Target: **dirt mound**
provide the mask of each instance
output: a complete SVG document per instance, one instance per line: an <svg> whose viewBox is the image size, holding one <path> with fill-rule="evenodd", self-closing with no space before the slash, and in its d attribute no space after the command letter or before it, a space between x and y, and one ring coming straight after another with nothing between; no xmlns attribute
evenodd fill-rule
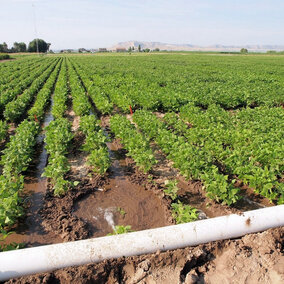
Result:
<svg viewBox="0 0 284 284"><path fill-rule="evenodd" d="M48 273L44 273L10 280L6 283L130 283L171 283L267 283L284 283L284 227L281 228L273 229L260 233L247 235L239 239L215 242L188 248L164 252L158 252L154 254L108 260L95 264L67 268Z"/></svg>

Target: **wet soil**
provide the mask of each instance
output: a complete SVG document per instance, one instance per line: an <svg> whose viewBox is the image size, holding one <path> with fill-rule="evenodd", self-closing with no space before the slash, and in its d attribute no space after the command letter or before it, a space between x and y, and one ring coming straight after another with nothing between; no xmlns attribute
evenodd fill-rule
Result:
<svg viewBox="0 0 284 284"><path fill-rule="evenodd" d="M262 233L250 234L238 239L213 242L197 246L163 252L139 256L106 260L97 264L90 264L82 266L62 269L52 272L33 275L16 279L12 279L5 283L100 283L142 283L146 284L155 283L167 284L178 283L206 283L210 284L225 283L231 284L248 283L268 283L279 284L284 282L284 226L276 229L271 229Z"/></svg>
<svg viewBox="0 0 284 284"><path fill-rule="evenodd" d="M130 158L126 158L123 153L122 147L116 139L112 143L108 143L111 158L113 162L107 174L103 177L92 174L90 169L85 177L81 177L79 185L70 190L61 198L54 197L51 190L46 197L45 206L42 212L45 218L44 223L45 230L55 232L63 241L67 241L83 239L90 237L99 237L113 232L114 226L119 225L130 225L134 231L165 226L173 223L170 213L168 209L168 204L158 192L149 189L153 186L146 181L143 185L139 184L139 171L135 167L134 163ZM68 180L75 181L77 175L69 174Z"/></svg>

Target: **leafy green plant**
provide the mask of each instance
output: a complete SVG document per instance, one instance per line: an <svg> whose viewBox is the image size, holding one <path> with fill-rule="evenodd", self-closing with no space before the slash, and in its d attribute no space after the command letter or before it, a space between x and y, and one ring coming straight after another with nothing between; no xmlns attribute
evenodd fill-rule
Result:
<svg viewBox="0 0 284 284"><path fill-rule="evenodd" d="M18 127L16 131L16 135L12 136L7 146L3 151L3 155L0 162L3 167L3 175L6 177L14 176L18 176L22 172L26 170L28 166L32 159L31 155L32 155L36 141L36 137L38 133L39 129L39 124L33 121L24 120Z"/></svg>
<svg viewBox="0 0 284 284"><path fill-rule="evenodd" d="M195 221L199 218L198 217L197 209L194 208L188 205L184 205L179 201L176 203L172 203L171 208L172 206L172 214L177 224L186 223L190 222Z"/></svg>
<svg viewBox="0 0 284 284"><path fill-rule="evenodd" d="M120 207L118 207L117 210L119 212L122 217L124 217L126 213L124 209Z"/></svg>
<svg viewBox="0 0 284 284"><path fill-rule="evenodd" d="M228 177L219 172L218 168L214 166L212 156L210 155L200 147L190 144L185 137L179 136L167 129L166 125L153 114L145 111L136 111L133 117L134 121L143 132L156 142L167 155L169 159L173 161L175 167L179 169L182 174L187 178L193 178L202 180L209 197L218 201L229 205L236 202L240 198L239 194L239 189L234 187L228 180Z"/></svg>
<svg viewBox="0 0 284 284"><path fill-rule="evenodd" d="M71 124L67 119L63 118L58 118L50 123L45 129L45 147L49 155L48 164L44 171L43 176L50 178L52 183L54 187L54 194L58 196L63 194L67 191L71 184L71 183L64 178L65 174L70 170L70 166L67 159L66 155L68 152L68 147L70 142L73 138L73 135L71 131Z"/></svg>
<svg viewBox="0 0 284 284"><path fill-rule="evenodd" d="M28 112L30 119L34 119L35 116L38 120L42 120L42 117L43 119L45 113L45 109L47 105L50 100L50 97L54 86L61 66L61 60L56 66L54 70L49 77L41 90L37 94L35 102L33 106Z"/></svg>
<svg viewBox="0 0 284 284"><path fill-rule="evenodd" d="M8 54L0 53L0 60L10 59L10 56Z"/></svg>
<svg viewBox="0 0 284 284"><path fill-rule="evenodd" d="M69 77L69 82L73 104L73 109L76 115L80 116L87 115L90 113L91 107L87 94L86 95L84 87L81 82L81 81L72 65L69 60L67 60L67 64Z"/></svg>
<svg viewBox="0 0 284 284"><path fill-rule="evenodd" d="M149 142L143 135L136 130L135 126L128 121L126 117L119 115L115 115L111 117L110 122L111 129L115 134L118 137L122 140L122 142L128 151L128 155L132 157L137 164L145 173L149 171L157 162L154 156L153 152L150 147Z"/></svg>
<svg viewBox="0 0 284 284"><path fill-rule="evenodd" d="M174 200L178 197L177 193L179 189L177 186L178 182L177 180L166 180L165 183L165 187L167 187L163 190L165 194L171 198L173 200Z"/></svg>
<svg viewBox="0 0 284 284"><path fill-rule="evenodd" d="M91 79L89 75L89 69L86 73L81 66L77 63L79 62L72 61L72 63L85 88L86 89L88 94L96 106L97 109L104 114L110 113L113 109L113 104L110 100L106 94L105 95L97 85L96 87L96 83L92 80Z"/></svg>
<svg viewBox="0 0 284 284"><path fill-rule="evenodd" d="M10 69L12 74L9 76L8 70L5 71L5 73L8 77L5 85L0 84L0 94L1 92L0 101L0 110L3 111L5 105L13 100L16 96L20 94L31 85L33 81L49 67L51 63L58 59L48 59L43 63L41 59L31 60L33 61L28 60L28 62L24 62L21 60L17 61L22 66L16 71L12 68ZM1 78L5 78L4 74L1 74Z"/></svg>
<svg viewBox="0 0 284 284"><path fill-rule="evenodd" d="M8 127L8 126L7 122L0 120L0 142L4 140L7 135Z"/></svg>
<svg viewBox="0 0 284 284"><path fill-rule="evenodd" d="M53 97L52 115L53 115L55 119L63 117L65 112L67 108L67 97L68 93L67 76L67 70L66 59L64 59L63 63L62 63L59 75L56 84Z"/></svg>
<svg viewBox="0 0 284 284"><path fill-rule="evenodd" d="M89 115L87 116L82 116L80 120L80 128L86 137L85 142L82 147L82 151L83 150L90 153L88 157L87 156L88 163L92 168L94 172L103 175L107 170L110 167L111 163L109 156L108 149L106 144L109 140L104 133L102 129L100 129L99 122L94 115Z"/></svg>
<svg viewBox="0 0 284 284"><path fill-rule="evenodd" d="M12 231L8 232L5 230L1 229L1 225L0 227L0 252L8 251L18 249L24 248L25 244L23 243L17 243L13 242L8 244L1 244L7 237L13 233Z"/></svg>
<svg viewBox="0 0 284 284"><path fill-rule="evenodd" d="M112 233L107 234L110 236L111 235L116 235L123 234L131 232L133 232L133 230L132 230L130 225L122 226L124 225L119 225L115 226L115 227Z"/></svg>
<svg viewBox="0 0 284 284"><path fill-rule="evenodd" d="M4 149L0 164L3 165L2 174L0 177L0 231L5 227L9 227L13 225L19 217L23 214L23 210L21 206L21 199L18 192L24 188L24 178L22 174L27 168L31 161L37 134L39 130L39 124L33 121L24 120L18 127L15 135L11 137L10 141Z"/></svg>
<svg viewBox="0 0 284 284"><path fill-rule="evenodd" d="M7 100L10 101L5 107L4 116L6 120L15 121L19 119L25 112L27 108L31 103L33 100L35 96L43 86L48 79L50 75L53 71L55 67L58 62L58 59L53 63L37 78L35 78L29 88L25 90L25 91L13 101ZM53 77L48 81L52 81L54 78ZM50 87L51 89L51 87L48 83L48 87ZM52 85L53 85L54 81L53 80ZM42 92L46 92L45 90Z"/></svg>

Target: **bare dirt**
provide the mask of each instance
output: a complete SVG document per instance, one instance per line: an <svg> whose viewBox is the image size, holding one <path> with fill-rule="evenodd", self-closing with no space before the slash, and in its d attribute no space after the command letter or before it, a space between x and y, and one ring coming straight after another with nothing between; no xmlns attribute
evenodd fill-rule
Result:
<svg viewBox="0 0 284 284"><path fill-rule="evenodd" d="M186 248L146 255L116 259L106 260L97 264L92 264L76 267L71 267L47 273L38 274L31 276L13 279L5 283L122 283L146 283L161 283L165 284L180 283L207 283L211 284L224 283L270 283L272 284L283 283L284 279L284 244L283 240L284 232L284 227L273 229L260 233L247 235L239 239L214 242L193 247Z"/></svg>
<svg viewBox="0 0 284 284"><path fill-rule="evenodd" d="M11 58L7 59L2 59L1 58L0 63L3 62L13 61L17 59L14 58Z"/></svg>

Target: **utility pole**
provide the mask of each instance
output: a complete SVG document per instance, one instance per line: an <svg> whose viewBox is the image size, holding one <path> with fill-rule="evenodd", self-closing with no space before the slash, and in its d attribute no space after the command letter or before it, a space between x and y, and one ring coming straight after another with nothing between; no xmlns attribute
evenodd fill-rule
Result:
<svg viewBox="0 0 284 284"><path fill-rule="evenodd" d="M38 41L38 37L36 23L36 18L35 5L36 4L32 3L33 10L34 22L34 26L36 39L36 43L37 53L39 57L39 52Z"/></svg>

